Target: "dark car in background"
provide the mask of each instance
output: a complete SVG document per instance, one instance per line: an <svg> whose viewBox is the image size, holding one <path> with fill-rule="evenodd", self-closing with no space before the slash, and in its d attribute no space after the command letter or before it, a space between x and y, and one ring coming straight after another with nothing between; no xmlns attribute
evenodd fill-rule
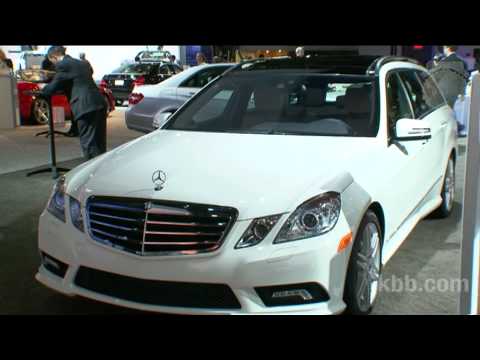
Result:
<svg viewBox="0 0 480 360"><path fill-rule="evenodd" d="M156 85L150 85L136 86L129 98L129 108L125 114L126 125L130 129L147 133L156 129L159 125L168 115L173 113L189 99L215 78L236 64L224 63L208 64L192 67L169 79Z"/></svg>
<svg viewBox="0 0 480 360"><path fill-rule="evenodd" d="M137 62L123 65L111 73L104 76L102 80L101 85L108 88L112 91L114 97L117 105L122 105L128 98L134 87L140 85L157 84L182 71L183 69L177 65L163 62Z"/></svg>

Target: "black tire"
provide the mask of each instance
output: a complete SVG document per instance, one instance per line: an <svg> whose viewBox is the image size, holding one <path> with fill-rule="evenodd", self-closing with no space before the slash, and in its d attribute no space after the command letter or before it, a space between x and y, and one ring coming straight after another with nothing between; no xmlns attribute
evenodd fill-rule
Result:
<svg viewBox="0 0 480 360"><path fill-rule="evenodd" d="M371 311L377 298L382 268L382 263L381 259L382 255L383 236L380 223L374 211L368 210L361 222L356 236L353 245L348 267L344 291L344 300L347 306L345 313L355 315L368 315ZM376 288L374 288L375 284L374 280L368 285L370 290L365 294L361 290L363 281L367 281L369 271L365 271L363 266L359 265L361 261L363 264L363 256L366 244L371 244L371 241L365 241L364 235L369 233L373 226L376 230L378 235L377 246L376 250L372 251L372 260L378 270ZM371 301L372 288L375 292ZM363 300L359 293L363 293Z"/></svg>
<svg viewBox="0 0 480 360"><path fill-rule="evenodd" d="M48 124L48 119L50 118L49 107L48 101L42 98L36 98L33 103L32 106L32 114L31 112L32 121L36 124L43 125Z"/></svg>
<svg viewBox="0 0 480 360"><path fill-rule="evenodd" d="M104 94L104 98L106 106L107 116L111 113L112 109L111 110L110 102L107 96L105 95Z"/></svg>
<svg viewBox="0 0 480 360"><path fill-rule="evenodd" d="M455 186L455 163L452 156L448 160L447 167L443 178L442 193L441 191L442 202L438 208L431 213L430 217L440 219L449 217L452 212L454 204Z"/></svg>
<svg viewBox="0 0 480 360"><path fill-rule="evenodd" d="M123 106L124 101L122 100L120 100L116 99L115 102L116 106Z"/></svg>

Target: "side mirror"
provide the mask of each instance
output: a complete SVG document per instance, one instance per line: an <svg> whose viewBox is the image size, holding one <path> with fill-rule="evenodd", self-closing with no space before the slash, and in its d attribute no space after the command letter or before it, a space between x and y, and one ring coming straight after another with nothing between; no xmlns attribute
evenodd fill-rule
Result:
<svg viewBox="0 0 480 360"><path fill-rule="evenodd" d="M140 61L140 57L138 55L134 58L135 62L139 62Z"/></svg>
<svg viewBox="0 0 480 360"><path fill-rule="evenodd" d="M154 116L152 126L154 130L161 128L168 120L173 113L171 112L159 112Z"/></svg>
<svg viewBox="0 0 480 360"><path fill-rule="evenodd" d="M431 138L431 128L423 120L409 119L404 118L396 121L395 134L395 140L401 141L405 141L426 140Z"/></svg>

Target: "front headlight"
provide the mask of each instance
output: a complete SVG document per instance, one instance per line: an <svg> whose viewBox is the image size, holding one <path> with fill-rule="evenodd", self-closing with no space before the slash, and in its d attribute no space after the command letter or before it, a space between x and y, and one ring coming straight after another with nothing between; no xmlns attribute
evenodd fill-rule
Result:
<svg viewBox="0 0 480 360"><path fill-rule="evenodd" d="M66 223L65 210L65 194L66 188L65 181L65 177L61 176L57 181L54 187L53 192L48 205L47 210L53 215L62 221Z"/></svg>
<svg viewBox="0 0 480 360"><path fill-rule="evenodd" d="M84 232L84 227L83 216L81 210L81 205L79 201L74 198L70 196L69 198L70 208L70 214L73 225L79 230L83 232Z"/></svg>
<svg viewBox="0 0 480 360"><path fill-rule="evenodd" d="M257 218L253 220L245 232L242 237L238 242L234 248L237 249L254 246L261 242L268 235L270 231L275 225L278 221L282 215L274 215L261 218Z"/></svg>
<svg viewBox="0 0 480 360"><path fill-rule="evenodd" d="M337 222L340 214L341 206L341 201L340 194L335 192L327 192L311 199L299 206L289 217L279 232L274 243L280 243L298 240L316 236L326 233L333 229Z"/></svg>

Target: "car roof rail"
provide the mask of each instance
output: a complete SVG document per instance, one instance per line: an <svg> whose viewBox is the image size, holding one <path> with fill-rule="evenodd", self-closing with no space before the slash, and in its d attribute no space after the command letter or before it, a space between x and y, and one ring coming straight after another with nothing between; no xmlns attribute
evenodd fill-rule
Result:
<svg viewBox="0 0 480 360"><path fill-rule="evenodd" d="M384 56L376 59L371 64L366 71L367 75L378 75L380 70L382 66L386 65L387 63L399 61L397 62L408 62L416 65L420 65L422 64L418 61L412 58L399 56Z"/></svg>

